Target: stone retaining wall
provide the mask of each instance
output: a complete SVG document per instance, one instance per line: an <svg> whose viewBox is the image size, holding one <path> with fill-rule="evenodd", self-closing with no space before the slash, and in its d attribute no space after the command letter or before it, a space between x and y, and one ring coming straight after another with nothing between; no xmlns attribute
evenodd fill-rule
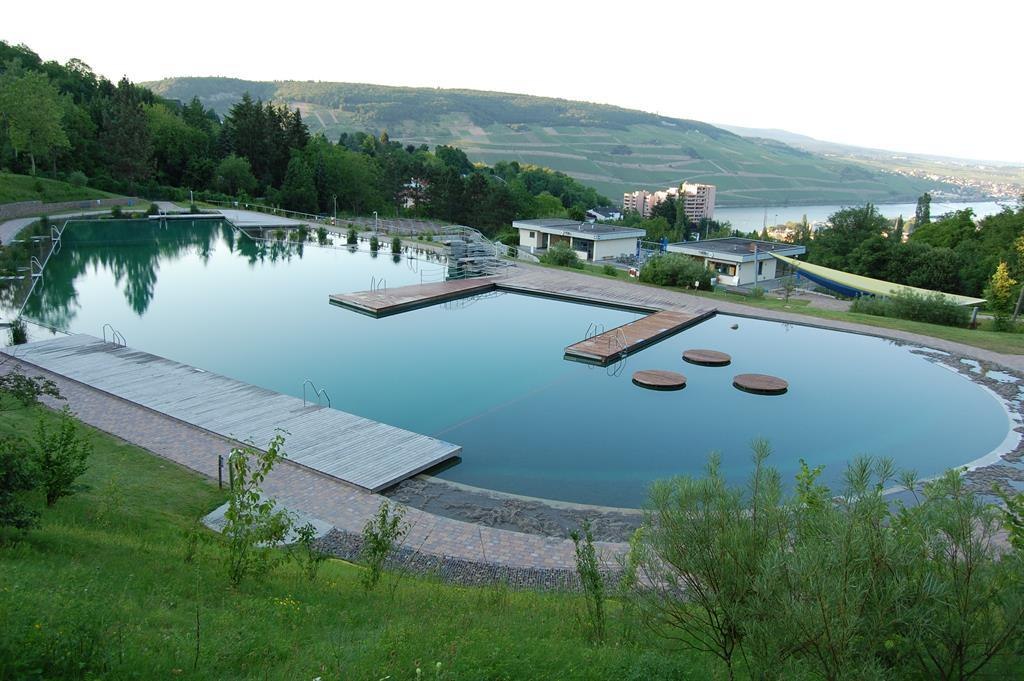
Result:
<svg viewBox="0 0 1024 681"><path fill-rule="evenodd" d="M45 203L38 200L0 204L0 220L47 214L65 213L79 210L84 211L103 209L118 205L123 206L133 205L139 200L127 197L111 198Z"/></svg>

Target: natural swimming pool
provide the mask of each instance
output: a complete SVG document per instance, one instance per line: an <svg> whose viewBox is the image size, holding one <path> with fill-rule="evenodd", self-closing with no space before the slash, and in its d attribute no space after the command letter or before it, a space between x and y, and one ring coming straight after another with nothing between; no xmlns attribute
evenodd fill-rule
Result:
<svg viewBox="0 0 1024 681"><path fill-rule="evenodd" d="M637 318L638 313L510 294L465 300L375 320L328 304L328 293L369 289L372 277L394 287L439 278L442 265L317 246L260 248L222 224L186 221L168 224L103 221L73 225L24 310L28 318L69 331L100 335L105 322L120 330L130 346L299 397L307 377L328 390L334 407L463 445L462 462L438 474L449 480L518 494L605 505L638 506L651 479L683 473L700 474L711 450L721 451L724 472L731 480L742 481L749 469L749 442L756 437L768 437L776 452L771 461L788 481L802 459L827 465L825 478L835 484L846 460L858 454L887 455L927 476L982 456L1004 441L1009 425L1005 410L989 392L904 347L879 339L756 320L717 316L630 357L621 373L563 360L564 347L582 338L591 322L609 328ZM732 375L746 372L778 374L790 381L791 391L780 397L750 396L731 387ZM647 368L671 369L688 375L689 385L680 392L649 392L631 384L632 371ZM718 348L734 356L730 367L706 368L682 363L681 351L696 347Z"/></svg>

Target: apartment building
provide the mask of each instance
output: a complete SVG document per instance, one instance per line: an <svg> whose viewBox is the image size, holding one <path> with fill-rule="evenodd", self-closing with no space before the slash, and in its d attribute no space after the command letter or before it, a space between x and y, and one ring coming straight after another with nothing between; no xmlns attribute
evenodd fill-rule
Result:
<svg viewBox="0 0 1024 681"><path fill-rule="evenodd" d="M653 192L642 190L628 192L623 195L623 211L636 211L646 218L650 216L653 208L670 197L674 197L682 207L687 218L692 222L696 223L705 218L713 219L714 213L716 189L715 185L692 183L683 183L678 187L673 187Z"/></svg>

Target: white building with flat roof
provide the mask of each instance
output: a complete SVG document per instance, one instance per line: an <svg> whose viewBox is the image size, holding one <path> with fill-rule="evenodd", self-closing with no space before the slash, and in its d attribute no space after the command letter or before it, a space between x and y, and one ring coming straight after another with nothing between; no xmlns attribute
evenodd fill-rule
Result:
<svg viewBox="0 0 1024 681"><path fill-rule="evenodd" d="M763 241L734 237L723 238L668 244L667 251L683 254L699 260L717 276L719 283L728 286L744 286L751 285L785 276L779 269L779 261L772 256L773 253L794 258L807 252L804 246L784 243Z"/></svg>
<svg viewBox="0 0 1024 681"><path fill-rule="evenodd" d="M519 231L519 246L531 253L540 253L559 243L567 244L583 260L592 261L609 260L623 256L636 255L639 240L646 236L646 230L563 219L550 219L514 220L511 226Z"/></svg>

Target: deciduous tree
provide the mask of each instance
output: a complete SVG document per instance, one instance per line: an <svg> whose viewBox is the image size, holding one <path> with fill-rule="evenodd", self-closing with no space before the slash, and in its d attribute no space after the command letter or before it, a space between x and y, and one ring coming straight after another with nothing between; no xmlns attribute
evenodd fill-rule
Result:
<svg viewBox="0 0 1024 681"><path fill-rule="evenodd" d="M5 124L10 141L16 152L23 152L29 155L31 163L31 174L36 175L36 156L49 154L57 149L70 148L70 143L63 126L64 106L58 91L41 72L24 70L15 65L8 65L7 70L0 75L0 120Z"/></svg>

